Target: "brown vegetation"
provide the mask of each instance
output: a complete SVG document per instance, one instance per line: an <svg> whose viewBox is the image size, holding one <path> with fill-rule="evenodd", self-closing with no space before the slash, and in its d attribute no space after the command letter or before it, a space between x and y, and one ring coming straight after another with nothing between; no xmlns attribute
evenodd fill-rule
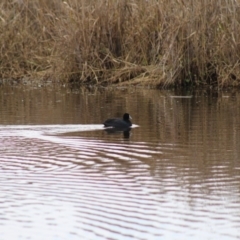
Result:
<svg viewBox="0 0 240 240"><path fill-rule="evenodd" d="M32 79L48 79L60 81L74 81L82 83L101 84L123 83L138 84L151 84L163 86L177 84L217 84L218 86L239 85L240 81L240 65L239 61L240 47L240 2L235 0L211 0L207 1L181 0L81 0L2 0L0 4L0 44L1 48L0 63L0 79L20 79L28 77Z"/></svg>

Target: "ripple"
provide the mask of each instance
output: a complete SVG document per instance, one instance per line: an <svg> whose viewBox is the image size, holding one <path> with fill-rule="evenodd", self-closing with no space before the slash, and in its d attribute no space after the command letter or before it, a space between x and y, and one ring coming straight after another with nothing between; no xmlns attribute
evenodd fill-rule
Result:
<svg viewBox="0 0 240 240"><path fill-rule="evenodd" d="M230 165L214 165L210 163L204 171L200 171L198 163L194 163L192 155L186 155L183 144L153 143L148 143L132 141L126 142L117 141L112 143L100 138L96 139L77 136L66 136L59 133L84 129L77 125L71 126L57 126L57 132L50 126L30 126L22 127L18 126L0 127L0 140L2 145L0 157L1 208L2 212L0 228L0 235L5 239L99 239L193 239L203 239L206 235L212 237L224 237L228 240L239 234L236 230L231 233L225 228L238 229L240 216L237 210L239 205L239 168L234 169L236 175L232 178L229 174ZM91 126L91 130L99 131L98 127Z"/></svg>

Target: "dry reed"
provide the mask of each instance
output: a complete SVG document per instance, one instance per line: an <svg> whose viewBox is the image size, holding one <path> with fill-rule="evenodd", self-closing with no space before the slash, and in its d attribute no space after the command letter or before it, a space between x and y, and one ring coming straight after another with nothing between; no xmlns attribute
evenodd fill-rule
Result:
<svg viewBox="0 0 240 240"><path fill-rule="evenodd" d="M53 80L95 84L111 84L115 83L128 84L147 84L160 86L190 84L215 84L219 86L240 85L240 64L239 60L240 48L240 4L238 0L183 0L100 0L96 1L90 0L2 0L0 4L0 44L1 48L0 63L0 79L7 79L49 79Z"/></svg>

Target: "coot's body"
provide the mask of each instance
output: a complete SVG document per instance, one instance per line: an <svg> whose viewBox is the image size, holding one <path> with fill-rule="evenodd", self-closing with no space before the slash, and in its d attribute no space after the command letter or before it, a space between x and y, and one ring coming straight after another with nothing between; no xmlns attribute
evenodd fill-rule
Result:
<svg viewBox="0 0 240 240"><path fill-rule="evenodd" d="M131 118L131 116L127 113L124 114L122 119L118 118L107 119L104 123L103 123L105 127L123 128L128 128L133 125L132 124L130 120Z"/></svg>

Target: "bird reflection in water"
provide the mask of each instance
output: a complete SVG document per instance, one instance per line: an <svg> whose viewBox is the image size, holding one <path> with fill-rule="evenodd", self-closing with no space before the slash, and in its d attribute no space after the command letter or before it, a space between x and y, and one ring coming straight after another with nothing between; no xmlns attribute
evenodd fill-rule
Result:
<svg viewBox="0 0 240 240"><path fill-rule="evenodd" d="M105 131L109 134L119 134L123 133L123 137L127 139L128 138L130 138L131 133L130 135L131 128L106 128Z"/></svg>

